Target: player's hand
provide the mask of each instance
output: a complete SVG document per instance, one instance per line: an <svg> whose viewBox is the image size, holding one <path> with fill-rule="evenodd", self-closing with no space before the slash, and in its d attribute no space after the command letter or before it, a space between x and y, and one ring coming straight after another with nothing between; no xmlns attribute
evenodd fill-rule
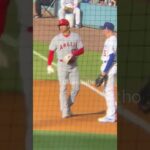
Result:
<svg viewBox="0 0 150 150"><path fill-rule="evenodd" d="M107 74L105 72L101 72L100 76L106 76Z"/></svg>
<svg viewBox="0 0 150 150"><path fill-rule="evenodd" d="M47 73L50 74L54 73L54 70L52 66L50 65L48 65L47 68Z"/></svg>
<svg viewBox="0 0 150 150"><path fill-rule="evenodd" d="M107 74L103 75L100 74L100 76L99 74L95 81L95 83L96 87L102 86L101 85L105 82L106 82L108 77Z"/></svg>

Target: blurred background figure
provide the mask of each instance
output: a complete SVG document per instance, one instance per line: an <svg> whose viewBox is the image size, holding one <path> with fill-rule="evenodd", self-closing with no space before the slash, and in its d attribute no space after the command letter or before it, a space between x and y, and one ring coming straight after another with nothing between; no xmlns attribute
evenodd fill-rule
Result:
<svg viewBox="0 0 150 150"><path fill-rule="evenodd" d="M19 68L21 77L22 85L22 89L25 99L26 118L26 129L25 146L25 150L32 150L32 1L30 0L20 1L22 0L16 0L16 2L18 10L18 21L20 25L20 29L19 42L18 40L19 46Z"/></svg>
<svg viewBox="0 0 150 150"><path fill-rule="evenodd" d="M33 2L34 14L34 18L47 17L53 17L53 15L50 11L49 8L53 6L55 2L55 0L34 0Z"/></svg>
<svg viewBox="0 0 150 150"><path fill-rule="evenodd" d="M9 0L0 0L0 38L1 36L4 31L5 22L6 18L7 10L9 4Z"/></svg>
<svg viewBox="0 0 150 150"><path fill-rule="evenodd" d="M114 6L116 6L116 0L104 0L105 5Z"/></svg>
<svg viewBox="0 0 150 150"><path fill-rule="evenodd" d="M71 16L72 18L73 21L75 16L75 26L76 28L80 28L81 26L81 18L80 20L81 16L80 16L79 1L77 0L61 0L61 6L58 12L58 15L59 19L63 19L65 18L69 20L72 20L65 17L67 16L65 15L70 14L74 14Z"/></svg>
<svg viewBox="0 0 150 150"><path fill-rule="evenodd" d="M1 107L5 105L3 110L3 117L7 121L1 121L7 128L3 128L4 125L0 126L2 131L7 130L8 134L8 139L4 139L1 143L3 142L7 143L0 149L7 149L7 147L12 148L17 150L19 149L32 150L32 91L32 64L31 66L32 58L32 6L31 0L22 1L20 0L11 1L9 0L0 0L0 72L0 92ZM18 117L18 113L22 118L22 124L18 124L18 119L13 119ZM1 139L3 139L3 134L1 134ZM17 39L20 34L20 40ZM19 139L16 136L21 135ZM13 46L9 43L13 42ZM9 117L7 116L8 112L9 110ZM17 4L18 13L16 9ZM17 23L17 17L19 23ZM9 66L7 65L9 60ZM8 67L4 69L2 67ZM21 76L21 81L19 80ZM18 125L16 129L16 124ZM18 45L19 42L19 47Z"/></svg>
<svg viewBox="0 0 150 150"><path fill-rule="evenodd" d="M2 35L4 31L6 18L8 5L9 5L9 0L0 0L0 41L2 36ZM7 56L6 56L4 51L3 50L1 43L0 44L0 68L3 67L4 67L4 68L8 66L8 63Z"/></svg>

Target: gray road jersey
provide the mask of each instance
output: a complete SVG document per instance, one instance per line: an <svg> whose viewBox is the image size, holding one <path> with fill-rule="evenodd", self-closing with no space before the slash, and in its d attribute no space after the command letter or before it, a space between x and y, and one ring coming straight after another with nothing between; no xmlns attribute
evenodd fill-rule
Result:
<svg viewBox="0 0 150 150"><path fill-rule="evenodd" d="M61 33L55 36L52 40L49 46L49 50L51 50L56 51L57 55L58 61L63 59L64 56L74 50L75 50L79 49L83 47L83 44L80 37L77 33L71 32L69 36L67 37L63 36L63 34Z"/></svg>

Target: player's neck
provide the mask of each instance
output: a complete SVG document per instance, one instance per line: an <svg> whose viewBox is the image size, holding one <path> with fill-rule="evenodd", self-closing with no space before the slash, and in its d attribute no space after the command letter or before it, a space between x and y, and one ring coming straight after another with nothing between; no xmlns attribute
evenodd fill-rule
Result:
<svg viewBox="0 0 150 150"><path fill-rule="evenodd" d="M107 34L106 37L107 38L111 37L112 35L113 37L113 33L111 32Z"/></svg>
<svg viewBox="0 0 150 150"><path fill-rule="evenodd" d="M63 32L63 36L68 37L70 35L70 31L65 31L67 32Z"/></svg>

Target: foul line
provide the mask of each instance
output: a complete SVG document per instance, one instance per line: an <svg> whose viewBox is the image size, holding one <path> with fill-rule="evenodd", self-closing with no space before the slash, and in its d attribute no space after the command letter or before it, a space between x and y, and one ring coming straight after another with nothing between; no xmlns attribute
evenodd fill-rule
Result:
<svg viewBox="0 0 150 150"><path fill-rule="evenodd" d="M97 93L98 95L103 96L104 96L104 94L98 90L94 88L94 87L82 80L81 79L81 84L89 88L93 91ZM34 55L35 55L39 57L45 61L47 61L47 58L36 51L35 50L33 51ZM56 67L58 65L56 63L52 63L52 65Z"/></svg>
<svg viewBox="0 0 150 150"><path fill-rule="evenodd" d="M128 120L135 123L133 124L137 124L136 125L141 127L145 130L150 133L150 124L147 122L146 122L142 119L135 115L133 115L135 114L126 109L121 106L119 106L118 109L119 114L124 117L127 118L128 115Z"/></svg>
<svg viewBox="0 0 150 150"><path fill-rule="evenodd" d="M119 108L118 106L118 113L122 116L126 118L131 122L132 122L136 125L139 126L146 131L150 133L149 123L146 122L142 119L137 116L133 113L126 109L120 106ZM87 87L96 93L101 96L104 96L104 94L96 89L94 87L82 80L81 79L81 84ZM34 55L35 55L44 60L45 61L47 61L47 58L36 51L35 50L33 51ZM55 63L52 63L52 65L57 66Z"/></svg>

